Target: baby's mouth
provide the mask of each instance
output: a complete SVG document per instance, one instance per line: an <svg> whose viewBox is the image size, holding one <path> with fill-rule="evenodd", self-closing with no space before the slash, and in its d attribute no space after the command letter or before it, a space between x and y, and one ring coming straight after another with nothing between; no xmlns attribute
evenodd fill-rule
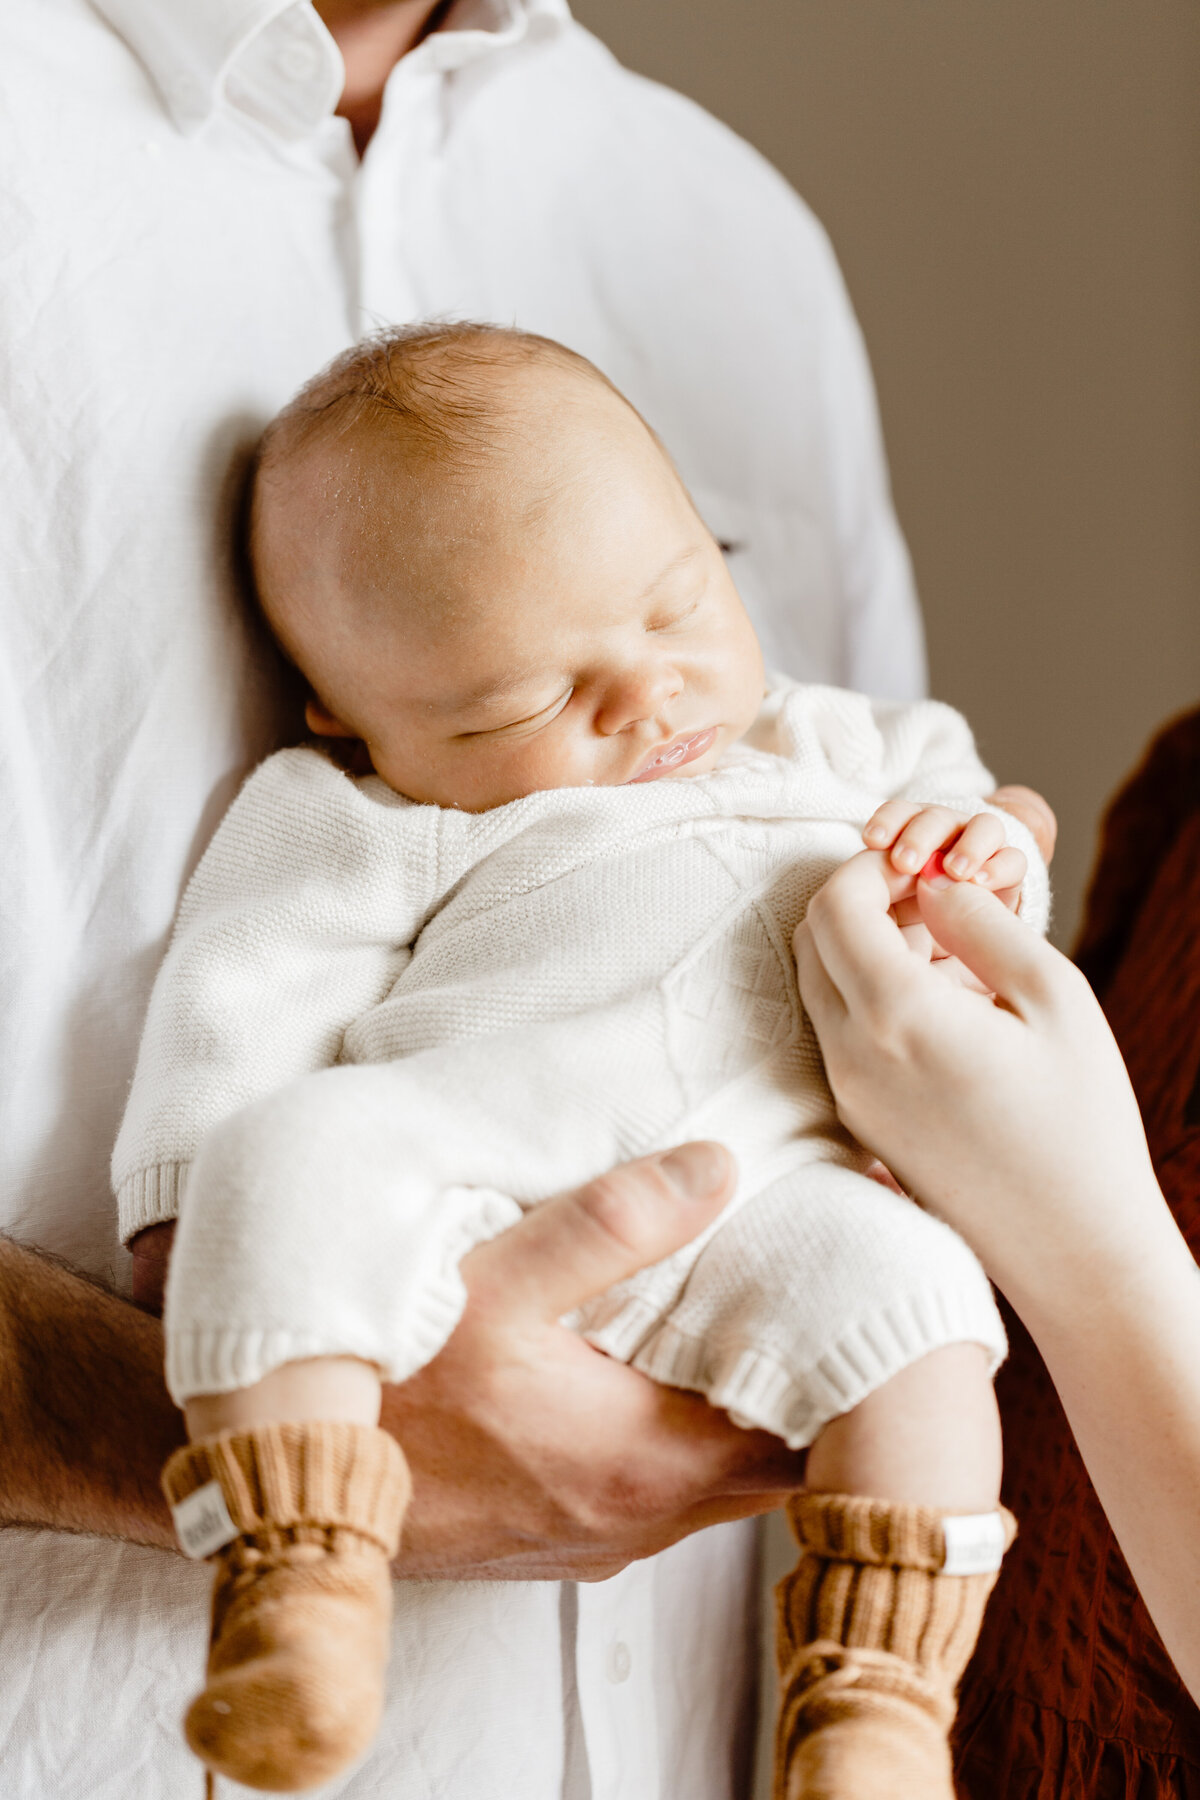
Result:
<svg viewBox="0 0 1200 1800"><path fill-rule="evenodd" d="M716 738L718 728L710 727L700 732L677 738L655 753L625 785L629 785L655 779L672 773L682 766L703 756L711 747Z"/></svg>

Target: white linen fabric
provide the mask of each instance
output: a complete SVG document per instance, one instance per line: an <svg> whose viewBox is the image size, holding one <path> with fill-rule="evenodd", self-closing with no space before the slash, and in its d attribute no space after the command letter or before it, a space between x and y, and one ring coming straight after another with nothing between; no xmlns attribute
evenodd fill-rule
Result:
<svg viewBox="0 0 1200 1800"><path fill-rule="evenodd" d="M980 809L992 784L961 716L932 702L901 706L826 687L774 693L748 742L734 745L711 774L635 786L550 789L477 815L408 801L375 777L354 781L316 748L281 751L254 775L221 825L189 888L152 1000L130 1100L113 1163L125 1234L181 1212L166 1305L167 1382L177 1402L250 1384L288 1360L353 1353L403 1382L441 1349L466 1304L458 1260L533 1205L627 1159L691 1139L720 1138L739 1159L739 1186L718 1227L585 1309L580 1321L593 1343L671 1385L699 1389L743 1424L771 1430L797 1449L909 1363L949 1341L982 1342L998 1366L1005 1338L984 1272L956 1234L863 1174L870 1159L839 1128L814 1035L799 1001L789 944L814 891L861 842L861 827L886 798ZM1049 885L1026 831L1007 821L1033 857L1022 909L1044 927Z"/></svg>
<svg viewBox="0 0 1200 1800"><path fill-rule="evenodd" d="M305 0L45 0L0 8L0 453L6 503L0 518L0 838L1 1226L121 1285L127 1277L106 1177L145 1006L183 886L245 771L281 740L271 663L245 619L230 547L240 465L262 424L320 364L373 324L444 312L547 330L594 358L658 426L720 538L771 655L794 673L910 698L922 685L919 622L887 488L866 361L832 255L815 221L760 159L692 105L621 70L556 0L472 0L393 73L377 133L361 165L334 107L343 77L336 47ZM746 1787L742 1749L753 1680L751 1529L713 1532L601 1588L421 1586L398 1620L396 1658L405 1672L377 1754L333 1791L403 1800L484 1792L620 1800L723 1800ZM195 1787L176 1721L197 1672L194 1618L206 1577L149 1551L11 1532L0 1540L0 1756L13 1800L157 1800Z"/></svg>

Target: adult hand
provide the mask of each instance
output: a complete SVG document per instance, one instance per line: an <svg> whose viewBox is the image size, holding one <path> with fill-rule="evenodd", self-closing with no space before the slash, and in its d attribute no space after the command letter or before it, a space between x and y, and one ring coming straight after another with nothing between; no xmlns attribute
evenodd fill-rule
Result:
<svg viewBox="0 0 1200 1800"><path fill-rule="evenodd" d="M715 1215L733 1192L734 1166L726 1150L709 1143L634 1162L528 1213L515 1227L473 1250L461 1264L469 1300L459 1325L438 1356L401 1387L385 1387L381 1422L403 1445L415 1482L398 1565L401 1575L455 1579L599 1579L709 1524L770 1510L802 1483L804 1458L767 1433L741 1430L699 1396L663 1386L603 1355L557 1321L577 1305L691 1240ZM135 1241L135 1290L144 1303L161 1293L172 1227L154 1227Z"/></svg>
<svg viewBox="0 0 1200 1800"><path fill-rule="evenodd" d="M1200 1489L1200 1323L1196 1264L1158 1189L1128 1076L1100 1008L1081 974L984 891L966 884L919 882L916 899L931 933L995 992L995 1001L951 983L908 949L889 910L905 886L878 853L864 853L842 867L815 899L795 939L801 989L822 1046L841 1118L917 1195L959 1229L1012 1302L1042 1354L1105 1512L1163 1641L1194 1698L1200 1700L1200 1577L1195 1498Z"/></svg>
<svg viewBox="0 0 1200 1800"><path fill-rule="evenodd" d="M721 1146L705 1143L635 1162L527 1214L517 1226L471 1252L461 1265L470 1298L459 1326L439 1355L405 1384L385 1390L382 1422L402 1443L414 1472L414 1491L399 1562L400 1574L491 1579L601 1579L707 1525L772 1509L803 1480L804 1458L767 1433L741 1430L699 1396L665 1387L599 1352L557 1322L564 1313L687 1242L708 1223L733 1192L734 1165Z"/></svg>
<svg viewBox="0 0 1200 1800"><path fill-rule="evenodd" d="M1059 1258L1089 1244L1097 1254L1123 1255L1133 1248L1144 1221L1139 1198L1159 1216L1163 1210L1128 1077L1101 1010L1082 975L984 890L941 877L917 882L894 871L882 854L866 852L841 867L815 898L795 940L801 991L822 1047L840 1118L920 1199L960 1229L1016 1305L1052 1292ZM949 981L907 946L889 910L912 893L931 935L996 994L994 1001Z"/></svg>

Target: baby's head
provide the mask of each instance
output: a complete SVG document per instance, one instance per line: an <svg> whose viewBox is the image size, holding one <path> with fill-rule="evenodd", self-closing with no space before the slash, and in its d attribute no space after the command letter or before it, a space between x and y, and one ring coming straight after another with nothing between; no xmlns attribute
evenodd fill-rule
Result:
<svg viewBox="0 0 1200 1800"><path fill-rule="evenodd" d="M478 812L535 791L703 773L752 723L763 696L762 654L720 552L659 443L637 413L589 362L550 340L492 326L438 325L393 330L355 347L305 387L268 429L260 449L251 508L251 555L260 602L276 635L311 687L308 724L317 735L362 740L374 769L393 789L414 799Z"/></svg>

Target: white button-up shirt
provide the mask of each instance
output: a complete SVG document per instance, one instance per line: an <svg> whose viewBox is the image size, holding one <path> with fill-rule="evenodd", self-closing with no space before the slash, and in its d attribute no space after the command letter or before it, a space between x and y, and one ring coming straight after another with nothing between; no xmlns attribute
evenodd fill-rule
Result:
<svg viewBox="0 0 1200 1800"><path fill-rule="evenodd" d="M772 663L798 674L912 698L922 686L920 631L902 544L890 506L867 366L833 258L813 218L757 155L689 103L622 70L557 0L460 0L446 24L392 72L379 128L361 165L335 107L343 78L338 50L306 0L44 0L0 9L0 955L0 1225L103 1275L124 1276L105 1175L149 984L183 884L238 779L278 730L269 663L238 597L232 541L240 467L263 422L319 364L372 324L443 313L511 322L561 338L597 361L658 429L727 554ZM390 1714L368 1763L328 1792L399 1799L729 1800L745 1792L744 1746L754 1678L752 1530L733 1526L703 1535L601 1586L419 1584L401 1590ZM164 1555L86 1540L11 1531L0 1539L0 1785L9 1800L174 1800L200 1790L177 1721L202 1665L206 1574Z"/></svg>

